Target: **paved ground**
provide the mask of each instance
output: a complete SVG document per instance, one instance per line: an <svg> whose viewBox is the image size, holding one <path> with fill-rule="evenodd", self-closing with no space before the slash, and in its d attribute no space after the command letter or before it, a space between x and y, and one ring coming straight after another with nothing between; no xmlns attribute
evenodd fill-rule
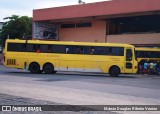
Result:
<svg viewBox="0 0 160 114"><path fill-rule="evenodd" d="M86 105L86 104L91 105L139 105L150 105L148 104L159 105L160 103L160 76L156 76L132 75L122 75L119 77L110 77L105 74L91 74L73 73L69 73L60 72L56 74L52 75L40 74L31 74L27 71L24 71L15 69L5 68L4 66L0 66L0 94L5 95L20 96L14 100L9 96L9 102L20 101L26 103L24 99L32 99L27 101L32 104L37 102L41 104L48 103L48 104L53 103L69 104ZM76 112L79 113L84 113L89 114L96 113L98 112ZM6 102L4 97L0 97L2 101ZM145 114L150 112L142 112ZM105 111L100 113L106 113ZM151 113L157 113L156 111ZM68 112L71 113L73 112ZM107 112L110 113L112 112Z"/></svg>
<svg viewBox="0 0 160 114"><path fill-rule="evenodd" d="M48 101L43 100L39 100L28 98L21 97L10 95L0 93L0 105L41 105L39 104L44 105L56 105L59 103L56 103Z"/></svg>
<svg viewBox="0 0 160 114"><path fill-rule="evenodd" d="M16 96L5 94L0 93L0 105L8 106L13 105L29 105L27 106L36 105L34 106L39 105L65 105L63 104L57 103L43 100L39 100L28 98L17 96ZM45 111L41 112L29 112L30 113L33 114L45 114L43 113L48 114L118 114L115 112L111 112L107 111L109 112L99 111L77 111L79 112L75 111ZM0 114L19 114L23 113L24 114L28 114L28 113L28 112L19 112L15 111L17 112L0 112ZM76 110L80 110L82 108L77 109L76 107ZM60 109L60 110L64 110L62 109L64 108ZM59 108L58 106L55 107Z"/></svg>

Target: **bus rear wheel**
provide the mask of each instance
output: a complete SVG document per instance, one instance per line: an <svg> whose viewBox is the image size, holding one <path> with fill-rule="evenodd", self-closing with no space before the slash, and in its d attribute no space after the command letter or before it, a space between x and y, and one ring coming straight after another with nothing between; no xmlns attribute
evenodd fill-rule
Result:
<svg viewBox="0 0 160 114"><path fill-rule="evenodd" d="M51 74L54 73L54 66L50 63L46 63L43 67L43 71L47 74Z"/></svg>
<svg viewBox="0 0 160 114"><path fill-rule="evenodd" d="M116 66L112 66L109 70L109 73L111 77L117 77L120 73L120 69Z"/></svg>
<svg viewBox="0 0 160 114"><path fill-rule="evenodd" d="M29 69L31 73L40 73L40 65L38 63L34 62L30 64Z"/></svg>

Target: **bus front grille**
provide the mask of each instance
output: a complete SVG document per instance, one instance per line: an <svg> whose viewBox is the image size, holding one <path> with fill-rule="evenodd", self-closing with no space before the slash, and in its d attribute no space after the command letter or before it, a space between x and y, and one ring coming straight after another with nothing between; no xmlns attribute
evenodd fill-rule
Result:
<svg viewBox="0 0 160 114"><path fill-rule="evenodd" d="M7 59L7 65L16 65L16 60L14 59Z"/></svg>

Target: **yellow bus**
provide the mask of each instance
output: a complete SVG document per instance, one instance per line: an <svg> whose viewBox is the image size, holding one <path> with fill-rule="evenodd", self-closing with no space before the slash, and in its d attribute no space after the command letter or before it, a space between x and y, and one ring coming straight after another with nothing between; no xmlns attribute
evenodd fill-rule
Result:
<svg viewBox="0 0 160 114"><path fill-rule="evenodd" d="M102 43L98 43L76 42L68 42L56 41L24 40L20 40L16 39L14 40L8 39L6 40L5 49L5 58L4 63L7 67L11 67L21 69L27 69L32 73L41 73L43 72L49 74L54 73L58 71L69 71L86 72L109 73L111 77L112 76L117 76L121 73L136 73L137 71L137 62L135 56L135 50L134 46L126 44L122 44Z"/></svg>
<svg viewBox="0 0 160 114"><path fill-rule="evenodd" d="M153 48L141 47L137 47L135 48L136 54L136 55L138 63L143 64L145 60L146 61L160 61L160 48Z"/></svg>

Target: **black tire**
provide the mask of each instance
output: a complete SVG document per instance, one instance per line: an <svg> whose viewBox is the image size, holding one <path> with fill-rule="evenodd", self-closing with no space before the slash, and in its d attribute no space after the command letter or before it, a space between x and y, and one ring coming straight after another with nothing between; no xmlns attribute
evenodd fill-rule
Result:
<svg viewBox="0 0 160 114"><path fill-rule="evenodd" d="M53 74L54 72L54 66L50 63L46 63L43 67L43 71L47 74Z"/></svg>
<svg viewBox="0 0 160 114"><path fill-rule="evenodd" d="M120 69L116 66L114 66L109 69L109 73L111 77L117 77L120 73Z"/></svg>
<svg viewBox="0 0 160 114"><path fill-rule="evenodd" d="M40 73L40 65L38 63L34 62L30 64L29 69L31 73Z"/></svg>
<svg viewBox="0 0 160 114"><path fill-rule="evenodd" d="M43 69L42 71L41 69L39 73L43 73Z"/></svg>

